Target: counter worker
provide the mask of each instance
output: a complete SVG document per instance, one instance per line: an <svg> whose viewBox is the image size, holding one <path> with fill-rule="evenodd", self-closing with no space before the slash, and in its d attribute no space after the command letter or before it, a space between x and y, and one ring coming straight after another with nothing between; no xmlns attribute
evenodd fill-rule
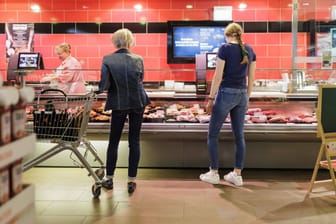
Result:
<svg viewBox="0 0 336 224"><path fill-rule="evenodd" d="M63 90L67 94L82 94L86 93L86 89L85 82L83 74L81 70L82 68L81 64L75 57L71 56L71 48L70 44L66 43L62 43L54 47L55 52L60 60L61 60L61 64L57 67L54 74L50 74L43 78L42 78L41 82L49 81L55 86L51 86Z"/></svg>
<svg viewBox="0 0 336 224"><path fill-rule="evenodd" d="M224 180L238 186L243 186L243 180L241 174L245 156L245 143L244 128L245 116L248 106L249 98L252 90L256 65L256 55L251 46L242 42L241 38L243 31L241 26L236 23L231 23L225 29L226 43L221 46L218 50L216 67L206 108L211 115L209 126L207 143L210 160L210 171L200 175L200 180L213 184L218 184L220 180L218 172L218 140L221 128L226 119L227 115L230 114L231 127L233 133L235 149L235 162L233 171L224 176Z"/></svg>
<svg viewBox="0 0 336 224"><path fill-rule="evenodd" d="M128 119L129 128L128 135L129 156L128 159L128 184L127 182L128 193L133 193L136 187L135 181L137 174L138 165L140 158L140 134L145 106L151 103L144 89L143 83L144 75L144 66L142 57L131 52L130 49L133 45L134 41L134 37L130 30L126 29L118 29L112 36L112 43L117 50L109 55L104 56L101 68L101 78L98 92L107 91L107 97L105 106L105 110L112 110L109 139L107 150L106 163L106 176L101 185L107 189L113 189L113 179L117 163L119 143L126 120Z"/></svg>

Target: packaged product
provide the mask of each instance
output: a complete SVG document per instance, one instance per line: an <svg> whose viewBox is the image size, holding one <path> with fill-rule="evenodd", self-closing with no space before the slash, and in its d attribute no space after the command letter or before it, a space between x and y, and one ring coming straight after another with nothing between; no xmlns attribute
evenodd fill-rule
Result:
<svg viewBox="0 0 336 224"><path fill-rule="evenodd" d="M10 190L9 170L8 168L9 167L5 167L1 169L0 170L0 205L5 203L5 202L9 200Z"/></svg>
<svg viewBox="0 0 336 224"><path fill-rule="evenodd" d="M8 144L11 140L11 113L10 106L11 106L13 101L15 101L11 98L16 98L15 95L19 96L16 90L16 94L12 89L12 88L16 89L13 87L0 87L0 145Z"/></svg>
<svg viewBox="0 0 336 224"><path fill-rule="evenodd" d="M22 186L23 188L22 181L22 176L23 170L22 163L22 159L20 159L11 164L10 169L10 193L11 197L15 196L17 194L22 191Z"/></svg>
<svg viewBox="0 0 336 224"><path fill-rule="evenodd" d="M26 107L28 103L31 103L34 99L35 95L34 88L30 87L23 87L18 90L19 94L19 99L17 103L17 104L12 105L12 114L11 118L12 118L11 122L12 128L12 132L11 130L13 140L20 138L26 135L25 125L26 123Z"/></svg>

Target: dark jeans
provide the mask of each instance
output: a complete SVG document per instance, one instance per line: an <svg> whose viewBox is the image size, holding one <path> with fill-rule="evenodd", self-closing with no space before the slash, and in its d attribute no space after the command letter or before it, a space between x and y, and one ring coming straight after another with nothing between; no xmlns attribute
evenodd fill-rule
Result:
<svg viewBox="0 0 336 224"><path fill-rule="evenodd" d="M129 129L128 136L129 149L128 166L128 176L132 178L137 176L137 170L140 158L140 135L141 127L143 119L144 108L138 108L140 109L120 110L113 110L112 113L110 129L109 142L107 151L106 166L106 176L114 176L114 174L118 157L118 148L122 132L127 116L128 116Z"/></svg>

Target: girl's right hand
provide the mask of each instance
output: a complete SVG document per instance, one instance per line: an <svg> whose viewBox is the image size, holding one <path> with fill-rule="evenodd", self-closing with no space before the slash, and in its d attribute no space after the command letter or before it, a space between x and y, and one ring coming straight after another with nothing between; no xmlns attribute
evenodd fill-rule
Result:
<svg viewBox="0 0 336 224"><path fill-rule="evenodd" d="M208 100L206 107L206 110L207 114L211 114L212 113L214 100Z"/></svg>

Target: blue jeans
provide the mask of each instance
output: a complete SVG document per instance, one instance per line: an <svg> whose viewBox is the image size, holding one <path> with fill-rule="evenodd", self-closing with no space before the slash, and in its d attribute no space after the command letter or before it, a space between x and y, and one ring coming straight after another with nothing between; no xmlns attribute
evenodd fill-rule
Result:
<svg viewBox="0 0 336 224"><path fill-rule="evenodd" d="M138 108L140 109L120 110L113 110L112 113L110 129L109 142L107 151L106 166L106 176L114 176L114 174L118 157L118 148L120 140L124 126L127 116L128 116L129 129L128 136L129 149L128 166L128 177L133 178L137 176L137 171L140 158L140 134L143 118L144 108Z"/></svg>
<svg viewBox="0 0 336 224"><path fill-rule="evenodd" d="M207 140L209 154L210 158L210 169L218 169L218 140L221 128L228 114L230 113L231 122L231 126L233 134L235 145L235 168L242 169L245 156L245 152L246 148L245 144L244 127L245 115L248 105L247 89L220 88L217 94L214 104L212 114L210 120L208 132L208 142Z"/></svg>

